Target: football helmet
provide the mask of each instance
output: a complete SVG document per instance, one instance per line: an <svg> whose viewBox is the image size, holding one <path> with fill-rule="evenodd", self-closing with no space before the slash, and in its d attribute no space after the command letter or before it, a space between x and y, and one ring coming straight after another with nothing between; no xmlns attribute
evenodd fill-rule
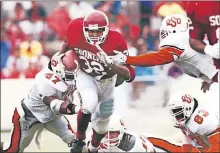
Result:
<svg viewBox="0 0 220 153"><path fill-rule="evenodd" d="M104 42L108 34L109 30L109 23L108 18L105 13L104 13L101 11L95 10L85 17L83 23L83 32L87 42L90 44L94 45L96 44L100 44ZM89 36L89 31L91 30L95 31L96 30L103 30L103 31L102 35L98 36Z"/></svg>
<svg viewBox="0 0 220 153"><path fill-rule="evenodd" d="M169 110L171 119L172 119L173 123L175 127L181 127L186 122L188 118L190 118L193 112L195 104L195 100L192 96L188 94L182 93L179 92L179 93L174 94L170 99L168 105Z"/></svg>
<svg viewBox="0 0 220 153"><path fill-rule="evenodd" d="M165 38L170 35L177 33L188 33L189 31L189 20L191 20L187 17L183 15L179 14L171 14L173 15L169 15L165 17L162 21L160 29L160 40L164 39Z"/></svg>
<svg viewBox="0 0 220 153"><path fill-rule="evenodd" d="M69 84L74 80L77 73L79 69L78 58L72 50L69 50L71 51L67 51L65 54L61 54L57 53L52 57L51 62L51 67L53 72L62 80L68 84Z"/></svg>
<svg viewBox="0 0 220 153"><path fill-rule="evenodd" d="M111 149L115 148L119 146L121 140L122 140L125 130L124 123L122 119L118 116L116 115L112 115L110 120L109 127L108 131L105 137L103 138L102 143L107 149Z"/></svg>

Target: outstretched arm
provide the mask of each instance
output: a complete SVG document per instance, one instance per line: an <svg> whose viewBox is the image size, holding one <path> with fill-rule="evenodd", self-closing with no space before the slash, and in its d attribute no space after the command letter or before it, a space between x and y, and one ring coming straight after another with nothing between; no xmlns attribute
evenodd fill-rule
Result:
<svg viewBox="0 0 220 153"><path fill-rule="evenodd" d="M150 66L160 65L167 64L172 62L176 59L179 58L183 51L183 50L173 47L165 47L156 52L148 53L137 56L127 56L126 64L137 66L143 67Z"/></svg>
<svg viewBox="0 0 220 153"><path fill-rule="evenodd" d="M69 114L69 115L78 113L79 107L71 103L68 103L64 101L57 99L59 98L55 95L51 95L53 96L47 96L43 97L43 102L52 109L52 111L58 114Z"/></svg>

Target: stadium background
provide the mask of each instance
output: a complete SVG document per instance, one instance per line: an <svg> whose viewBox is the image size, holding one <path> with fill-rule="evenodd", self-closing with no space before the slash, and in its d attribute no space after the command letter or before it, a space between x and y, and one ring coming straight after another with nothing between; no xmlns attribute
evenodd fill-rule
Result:
<svg viewBox="0 0 220 153"><path fill-rule="evenodd" d="M11 119L14 107L28 92L31 87L35 74L44 67L47 66L49 59L60 47L65 37L65 31L69 21L78 17L82 17L94 9L98 9L104 11L110 19L110 29L119 31L127 41L130 55L132 56L157 50L159 42L159 29L162 18L167 15L174 13L178 13L185 14L185 10L187 2L145 1L115 1L83 2L57 1L36 2L24 1L20 2L10 1L0 2L1 6L1 141L9 140L10 129L12 128ZM218 84L213 84L209 92L204 94L200 91L201 81L184 75L180 69L174 64L169 64L164 66L158 66L146 68L135 67L137 76L134 82L130 84L125 83L116 89L115 94L116 106L115 113L122 116L127 126L131 131L141 133L147 133L150 135L159 135L175 141L179 138L180 131L172 127L166 107L166 103L171 93L179 91L186 91L195 95L201 103L216 110L219 108L219 89ZM67 146L57 137L45 130L42 135L44 142L41 150L39 150L33 141L26 151L27 152L41 151L60 152L69 150ZM74 129L76 124L75 116L68 116Z"/></svg>

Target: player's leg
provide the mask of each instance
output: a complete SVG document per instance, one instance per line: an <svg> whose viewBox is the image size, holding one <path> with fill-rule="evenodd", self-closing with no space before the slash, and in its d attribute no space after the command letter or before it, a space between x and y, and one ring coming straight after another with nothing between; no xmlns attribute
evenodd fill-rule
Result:
<svg viewBox="0 0 220 153"><path fill-rule="evenodd" d="M98 84L99 92L99 104L97 105L95 113L92 116L91 122L92 121L93 132L91 141L89 145L89 149L92 153L93 152L97 151L101 141L105 136L105 135L108 130L110 118L113 113L114 109L114 102L113 93L116 80L116 76L110 79L102 80L97 83Z"/></svg>
<svg viewBox="0 0 220 153"><path fill-rule="evenodd" d="M77 115L77 134L76 132L77 141L73 142L76 144L72 147L71 152L80 152L82 151L82 147L84 144L83 140L84 141L86 137L86 131L88 127L88 125L91 119L91 115L95 110L96 107L98 103L98 90L96 85L94 81L94 78L87 74L81 71L80 71L76 79L76 84L78 93L81 100L81 108Z"/></svg>
<svg viewBox="0 0 220 153"><path fill-rule="evenodd" d="M91 140L89 144L88 148L90 152L94 152L98 151L99 147L100 144L102 139L104 138L106 133L107 133L109 125L110 117L109 118L101 119L100 118L97 122L93 123L95 121L92 121L92 125L93 131Z"/></svg>
<svg viewBox="0 0 220 153"><path fill-rule="evenodd" d="M62 116L58 117L46 123L45 124L45 128L49 131L60 137L65 143L69 145L72 141L76 139L76 137L75 133L72 128L68 120L65 116Z"/></svg>
<svg viewBox="0 0 220 153"><path fill-rule="evenodd" d="M25 117L24 115L24 111L23 113L21 109L18 110L17 107L14 112L12 120L13 124L13 130L12 128L11 138L9 142L5 142L3 145L3 152L23 152L25 148L29 145L34 136L34 135L39 128L43 125L42 124L38 124L39 122L35 119L37 118L32 118L25 110Z"/></svg>

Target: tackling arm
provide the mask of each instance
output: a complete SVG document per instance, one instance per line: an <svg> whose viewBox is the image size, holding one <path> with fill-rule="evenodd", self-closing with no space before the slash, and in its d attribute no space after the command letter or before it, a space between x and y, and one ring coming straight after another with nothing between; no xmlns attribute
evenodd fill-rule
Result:
<svg viewBox="0 0 220 153"><path fill-rule="evenodd" d="M74 104L65 102L66 101L59 100L57 96L55 95L51 95L53 96L46 96L43 98L43 102L52 109L52 111L56 113L57 114L67 114L71 115L72 114L76 114L78 112L79 108L75 105Z"/></svg>
<svg viewBox="0 0 220 153"><path fill-rule="evenodd" d="M183 50L178 49L174 47L164 47L166 48L162 48L157 52L155 52L144 54L137 56L127 56L126 64L137 66L143 67L150 66L160 65L167 64L172 62L182 54Z"/></svg>

